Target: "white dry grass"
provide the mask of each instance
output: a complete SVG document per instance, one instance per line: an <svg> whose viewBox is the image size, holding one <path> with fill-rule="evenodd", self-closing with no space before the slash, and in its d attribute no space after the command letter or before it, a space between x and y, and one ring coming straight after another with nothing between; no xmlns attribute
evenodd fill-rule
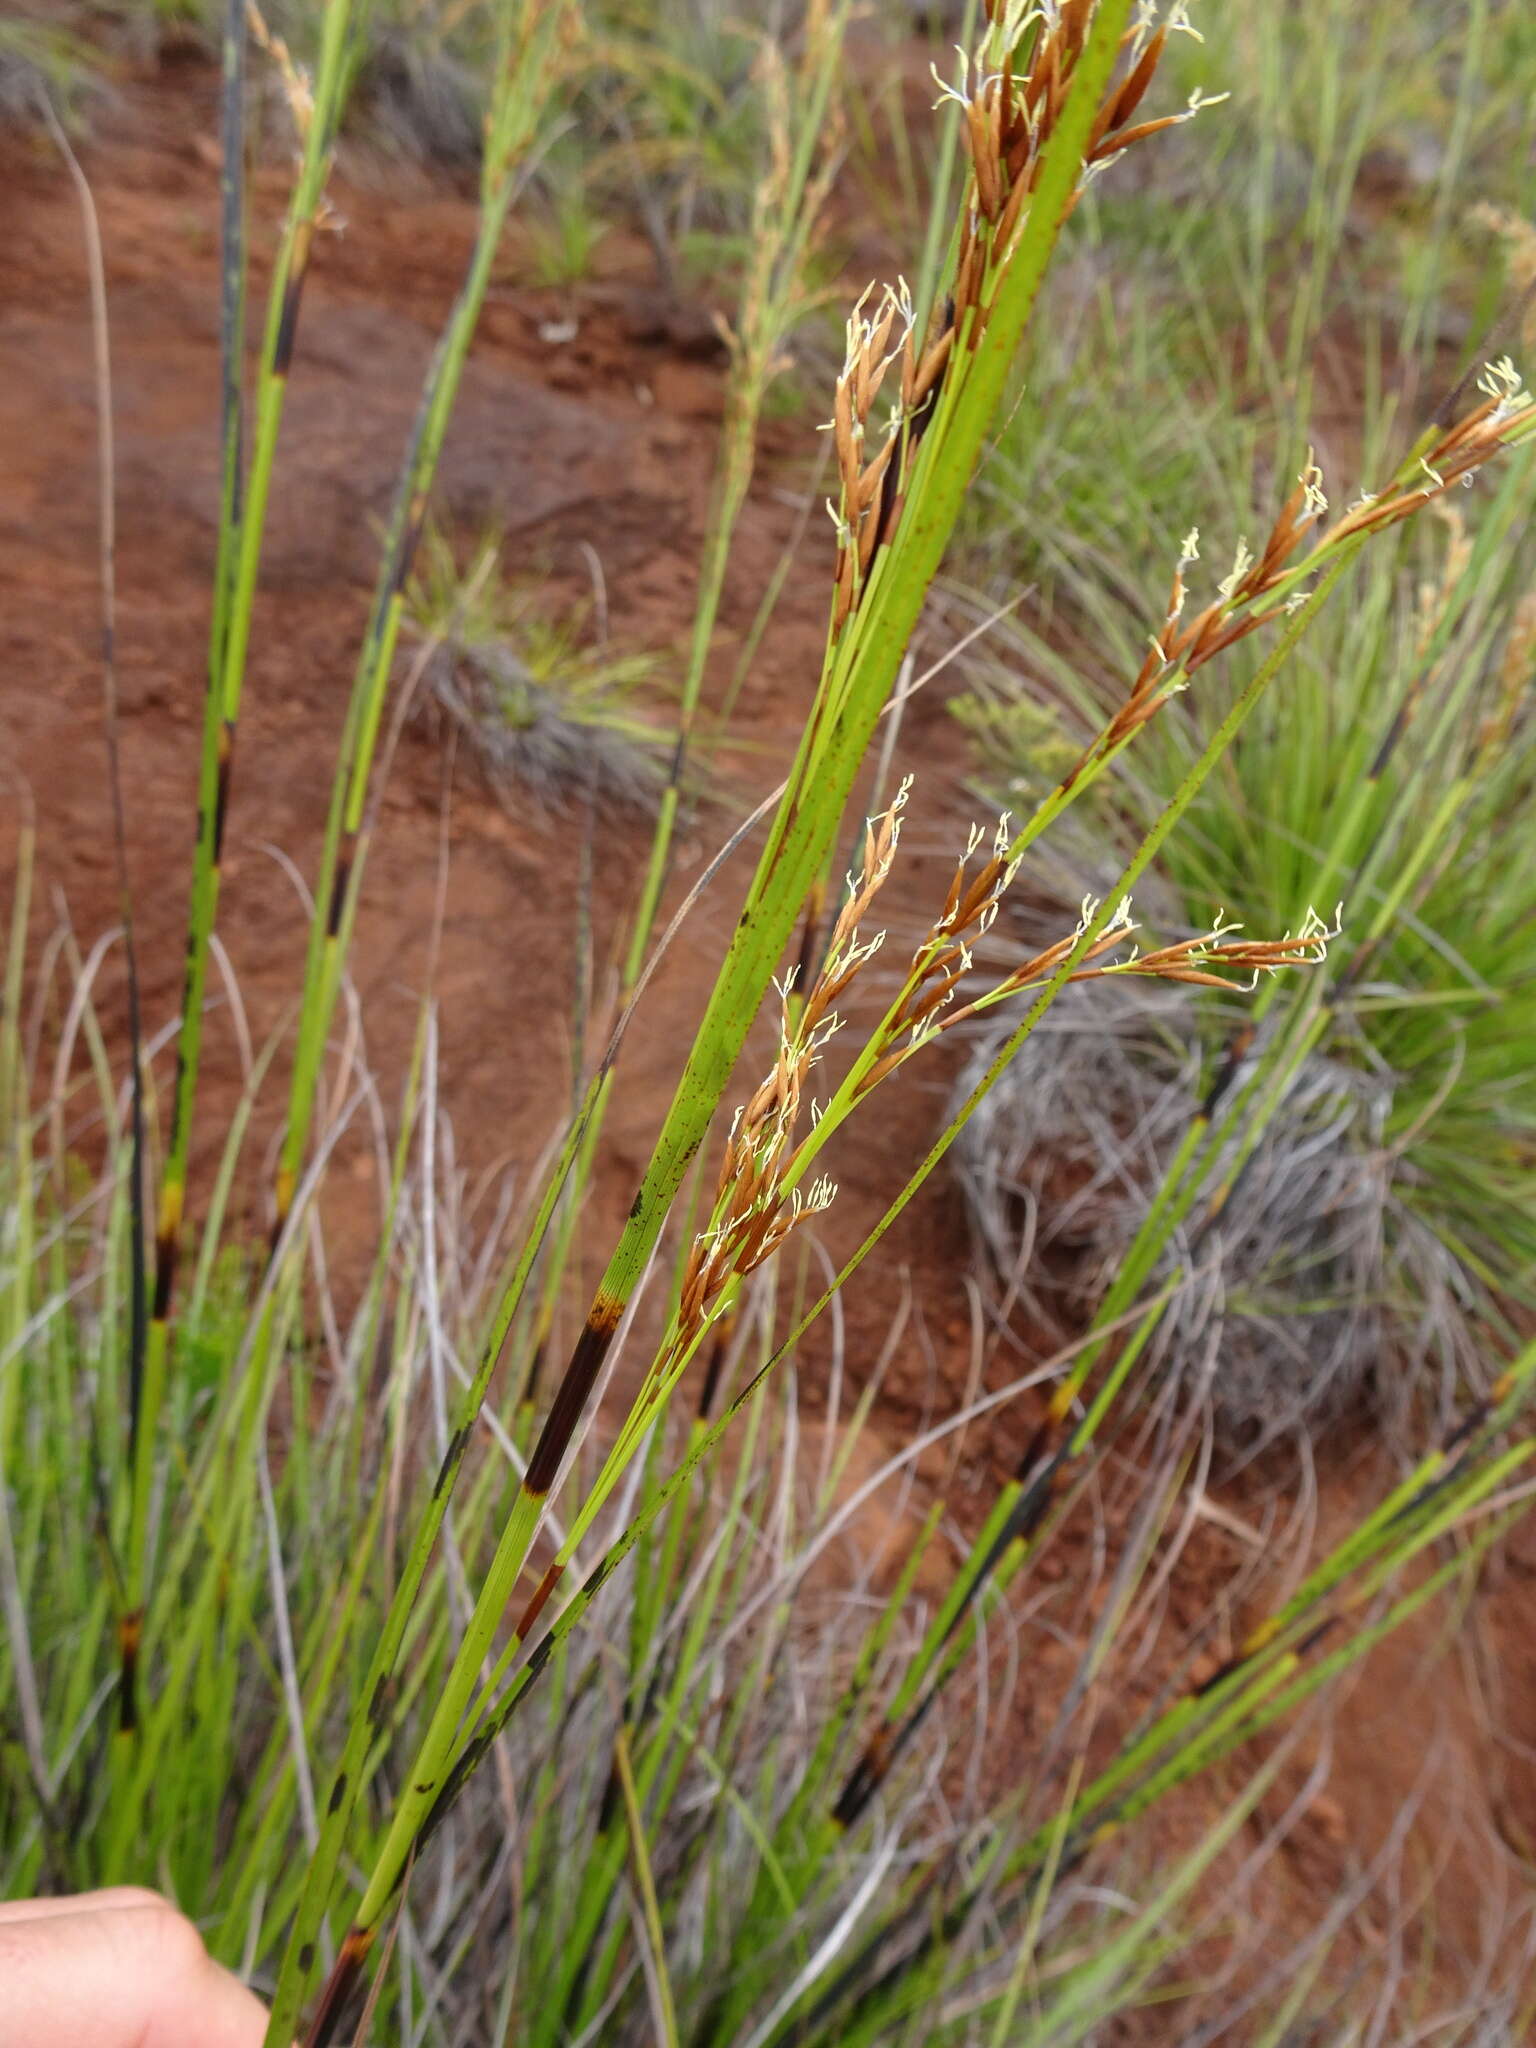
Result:
<svg viewBox="0 0 1536 2048"><path fill-rule="evenodd" d="M1398 1196L1399 1161L1384 1141L1394 1080L1316 1054L1306 1059L1249 1158L1238 1168L1235 1139L1209 1163L1201 1197L1165 1254L1161 1278L1179 1281L1158 1336L1160 1366L1210 1402L1225 1450L1250 1452L1284 1433L1316 1429L1362 1402L1394 1429L1405 1426L1416 1393L1443 1407L1467 1358L1453 1264ZM1020 1286L1023 1267L1034 1265L1033 1309L1071 1324L1092 1311L1140 1229L1210 1084L1200 1036L1210 1019L1185 992L1124 981L1067 990L969 1122L959 1142L959 1176L979 1245L1000 1291ZM963 1098L1012 1028L1006 1017L981 1027L956 1092ZM1401 1284L1406 1260L1414 1261L1413 1289ZM1242 1087L1253 1052L1228 1083Z"/></svg>

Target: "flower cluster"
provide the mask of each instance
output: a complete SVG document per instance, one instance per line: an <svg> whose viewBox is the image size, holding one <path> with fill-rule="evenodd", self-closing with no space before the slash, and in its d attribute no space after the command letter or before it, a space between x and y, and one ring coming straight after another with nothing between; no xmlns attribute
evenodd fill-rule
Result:
<svg viewBox="0 0 1536 2048"><path fill-rule="evenodd" d="M1000 280L1020 242L1041 166L1086 48L1094 0L1062 0L1056 5L1025 4L1025 0L988 0L986 24L974 56L960 51L960 73L954 84L938 80L941 97L959 105L970 170L951 289L920 334L905 283L861 301L848 325L846 356L831 423L842 490L832 512L840 546L832 629L839 633L859 603L878 549L889 542L901 517L919 445L933 420L957 350L973 351L985 332ZM1138 142L1193 115L1204 102L1197 95L1178 113L1136 121L1171 33L1192 32L1178 7L1163 22L1145 9L1123 40L1117 70L1096 113L1085 154L1085 179ZM899 395L884 424L875 424L874 408L891 367L899 363Z"/></svg>

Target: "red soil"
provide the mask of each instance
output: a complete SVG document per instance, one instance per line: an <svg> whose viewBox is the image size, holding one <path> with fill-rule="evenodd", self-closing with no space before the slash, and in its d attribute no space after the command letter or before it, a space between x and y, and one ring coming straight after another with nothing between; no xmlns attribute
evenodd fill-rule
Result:
<svg viewBox="0 0 1536 2048"><path fill-rule="evenodd" d="M472 211L438 185L348 159L333 191L344 230L323 238L306 298L281 447L242 724L220 930L256 1041L281 1024L298 985L305 923L283 855L313 877L334 750L383 516L424 366L468 254ZM215 77L199 63L125 81L81 148L101 218L108 270L117 451L118 649L131 866L149 1027L173 1018L179 986L217 496ZM601 274L559 301L519 284L514 232L473 353L435 495L439 516L468 532L493 519L558 592L586 592L596 554L615 640L678 660L687 637L722 389L721 366L697 353L698 322L655 319L646 258L620 236L604 245ZM79 209L51 143L12 134L0 151L0 762L36 807L42 881L33 934L39 944L65 907L84 952L117 921L102 741L91 339ZM1435 1911L1446 1951L1476 1952L1480 1911L1536 1840L1536 1778L1529 1749L1498 1730L1529 1727L1536 1686L1528 1611L1536 1542L1528 1533L1478 1590L1459 1651L1425 1668L1440 1611L1372 1658L1337 1723L1330 1781L1263 1880L1279 1951L1386 1836L1436 1739L1445 1743L1414 1841L1448 1860ZM461 763L449 807L450 891L437 974L442 1095L468 1172L510 1161L528 1176L566 1096L580 860L577 821L503 809ZM409 729L395 761L363 898L352 968L384 1104L396 1101L434 925L443 796L441 747ZM906 1270L925 1325L903 1344L878 1427L896 1442L920 1406L964 1387L970 1332L958 1198L941 1172L848 1295L846 1365L855 1388L869 1372ZM744 874L739 858L702 901L657 980L626 1049L586 1244L595 1258L622 1217L677 1072L689 1028L730 929ZM789 757L820 658L829 549L817 519L740 706L730 751L682 838L678 891ZM889 891L895 943L937 906L968 810L958 734L935 689L910 710L899 758L919 772L904 857ZM925 1075L887 1092L833 1164L841 1188L826 1235L834 1256L857 1242L935 1132L949 1068L937 1057ZM809 435L802 423L773 432L735 552L718 654L724 676L793 528ZM631 824L602 817L595 846L597 958L610 959L644 843ZM1170 1619L1195 1625L1218 1604L1243 1542L1204 1522L1175 1574ZM232 1032L213 1024L198 1157L206 1173L239 1079ZM1379 1492L1381 1471L1340 1463L1320 1478L1323 1534ZM970 1432L973 1480L1021 1441L1030 1416ZM276 165L256 178L255 246L269 257L286 173ZM329 1220L338 1265L366 1238L373 1195L362 1178L354 1217ZM1185 1793L1157 1825L1157 1854L1190 1837L1205 1795ZM13 795L0 819L0 865L11 868L21 810ZM1253 1478L1222 1505L1247 1521L1263 1514ZM580 330L563 346L540 337L552 315L575 312ZM1266 1809L1275 1819L1302 1779L1291 1764ZM260 1227L261 1180L250 1176L244 1214ZM1359 1916L1354 1938L1370 1949L1375 1905ZM109 1014L119 1002L109 963L100 990Z"/></svg>
<svg viewBox="0 0 1536 2048"><path fill-rule="evenodd" d="M336 179L337 232L323 238L307 291L283 428L241 724L219 926L257 1042L281 1019L299 981L305 921L277 847L310 879L378 540L428 356L465 266L474 214L440 187L374 166L373 180ZM108 263L117 467L118 663L130 846L147 1019L169 1019L178 995L217 501L215 77L186 63L122 92L94 124L86 154ZM675 674L689 625L722 390L721 364L678 351L654 316L648 259L629 244L605 251L607 275L576 294L577 338L555 346L539 332L573 304L508 282L493 286L440 469L435 514L455 531L505 530L508 564L544 577L563 600L586 595L596 557L615 640L655 651ZM0 412L5 761L36 804L42 878L60 891L85 947L117 919L101 730L94 416L87 292L78 206L50 143L11 138L4 167L11 215L1 259ZM451 800L449 913L434 985L441 1010L441 1081L467 1169L536 1157L567 1087L579 862L577 819L503 808L461 760ZM435 740L409 728L396 760L363 896L353 963L371 1060L391 1101L414 1025L436 902L444 761ZM683 836L677 894L787 762L821 657L827 550L819 521L738 708L731 751ZM743 857L705 897L674 949L628 1042L608 1131L607 1226L622 1217L678 1067L679 1048L728 935L745 872ZM953 849L960 743L935 691L910 711L906 751L924 767L896 906L937 904ZM848 1242L868 1225L934 1114L935 1096L918 1083L841 1164ZM797 518L770 470L744 516L722 623L719 666L726 673ZM645 840L630 820L601 816L594 853L598 963L610 958ZM963 1241L942 1195L897 1240L941 1270ZM273 248L286 170L257 174L254 239L259 269ZM228 1035L215 1026L202 1135L217 1146ZM501 274L517 277L515 234Z"/></svg>

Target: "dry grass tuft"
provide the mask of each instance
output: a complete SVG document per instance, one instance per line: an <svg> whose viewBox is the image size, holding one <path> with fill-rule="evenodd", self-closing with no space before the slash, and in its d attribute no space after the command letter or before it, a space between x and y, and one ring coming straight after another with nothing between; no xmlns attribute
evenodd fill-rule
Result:
<svg viewBox="0 0 1536 2048"><path fill-rule="evenodd" d="M449 54L403 29L385 29L375 36L357 80L356 100L373 135L386 149L424 165L451 170L469 170L480 162L483 139L483 93L470 69Z"/></svg>
<svg viewBox="0 0 1536 2048"><path fill-rule="evenodd" d="M500 539L494 535L482 542L470 571L460 578L449 542L434 530L424 538L420 571L411 587L407 622L420 644L407 661L420 667L426 719L463 736L492 789L506 803L529 799L557 814L584 800L646 815L655 813L665 781L672 739L635 709L637 694L654 680L655 662L645 654L618 655L588 636L580 612L553 618L531 592L499 579Z"/></svg>
<svg viewBox="0 0 1536 2048"><path fill-rule="evenodd" d="M1238 1173L1229 1154L1212 1162L1203 1194L1164 1260L1164 1278L1184 1275L1157 1336L1160 1365L1209 1401L1224 1450L1243 1454L1294 1430L1313 1429L1364 1403L1392 1428L1405 1428L1412 1403L1426 1393L1442 1405L1470 1360L1452 1265L1394 1192L1399 1163L1382 1141L1392 1102L1393 1080L1317 1055L1307 1059L1258 1148ZM1036 1314L1074 1326L1092 1312L1145 1220L1176 1150L1203 1105L1198 1015L1177 993L1124 982L1066 991L970 1120L957 1145L960 1179L980 1248L1001 1289L1018 1288L1025 1265L1051 1276L1027 1296ZM956 1092L963 1098L1013 1027L1008 1017L983 1023ZM1411 1259L1419 1307L1410 1321L1398 1277ZM1239 1043L1221 1078L1231 1087L1254 1053Z"/></svg>

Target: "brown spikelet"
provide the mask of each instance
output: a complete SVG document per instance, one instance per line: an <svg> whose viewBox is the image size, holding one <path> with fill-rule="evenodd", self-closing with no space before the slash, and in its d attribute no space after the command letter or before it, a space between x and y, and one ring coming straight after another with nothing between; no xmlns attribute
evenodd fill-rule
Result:
<svg viewBox="0 0 1536 2048"><path fill-rule="evenodd" d="M1060 117L1092 20L1092 0L1070 0L1052 20L1036 23L1028 43L999 47L1005 10L988 7L989 34L958 85L944 92L959 103L969 179L960 219L953 285L938 331L919 348L910 330L910 309L889 292L869 319L861 302L850 325L844 372L837 382L832 425L840 487L839 556L834 582L833 632L841 633L856 610L880 549L894 540L904 510L917 447L930 417L921 407L937 390L959 334L973 351L985 334L997 287L1017 244L1044 152ZM1122 45L1127 69L1109 87L1092 123L1088 159L1112 156L1187 113L1128 126L1153 81L1166 43L1166 30L1130 32ZM878 430L872 413L893 360L900 362L900 399L890 425ZM1021 76L1016 65L1027 46L1030 68Z"/></svg>

